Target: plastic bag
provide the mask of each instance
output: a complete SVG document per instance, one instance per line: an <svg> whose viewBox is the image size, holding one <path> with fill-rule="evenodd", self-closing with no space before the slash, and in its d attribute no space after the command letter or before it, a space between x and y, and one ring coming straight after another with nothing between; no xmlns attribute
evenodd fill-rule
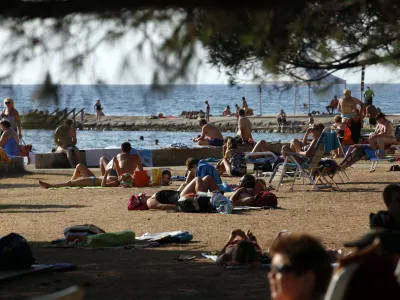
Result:
<svg viewBox="0 0 400 300"><path fill-rule="evenodd" d="M222 214L231 214L233 211L233 206L229 199L223 195L218 193L216 194L213 193L212 197L211 198L211 203L214 209L218 210L216 211Z"/></svg>

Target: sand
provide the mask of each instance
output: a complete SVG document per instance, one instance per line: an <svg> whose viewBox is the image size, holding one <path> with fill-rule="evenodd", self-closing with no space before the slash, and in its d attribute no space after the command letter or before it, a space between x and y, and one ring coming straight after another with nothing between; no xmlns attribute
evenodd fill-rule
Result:
<svg viewBox="0 0 400 300"><path fill-rule="evenodd" d="M305 232L318 236L326 246L344 249L342 243L356 238L368 231L368 214L384 208L380 193L388 183L398 182L398 172L387 172L389 163L382 162L375 173L369 173L367 163L360 163L347 171L353 182L340 185L340 189L334 192L325 190L309 192L310 186L297 183L294 192L288 191L290 185L286 184L276 193L282 210L251 211L233 215L169 213L162 211L127 211L127 201L132 192L154 193L158 188L129 189L119 188L46 190L39 187L38 180L45 180L53 183L67 181L71 170L62 170L51 173L28 174L1 179L0 219L1 225L0 235L16 232L26 237L32 246L35 256L40 263L71 262L79 265L76 271L63 273L51 272L14 280L0 285L0 298L16 299L53 292L75 284L83 286L88 299L189 299L211 298L216 299L269 299L268 287L265 270L227 271L200 257L201 251L220 250L232 230L237 228L252 229L265 252L277 232L284 229L294 232ZM194 235L193 242L183 245L172 245L149 249L131 250L48 249L39 247L61 237L65 227L86 223L95 224L109 232L130 229L140 235L147 232L186 230ZM198 256L193 262L178 262L172 259L181 254L192 254ZM224 177L227 182L234 182L238 180ZM174 183L171 188L177 188L179 183ZM176 173L183 172L181 167Z"/></svg>

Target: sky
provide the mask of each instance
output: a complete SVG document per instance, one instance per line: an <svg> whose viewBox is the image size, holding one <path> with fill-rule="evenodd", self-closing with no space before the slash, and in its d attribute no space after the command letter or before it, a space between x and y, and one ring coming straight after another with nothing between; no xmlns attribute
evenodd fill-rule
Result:
<svg viewBox="0 0 400 300"><path fill-rule="evenodd" d="M46 72L50 72L54 83L63 84L95 84L99 79L108 84L148 84L152 83L154 70L158 69L153 59L150 54L150 46L144 43L143 54L138 53L135 47L140 39L137 33L134 34L125 36L120 42L114 45L102 45L96 48L95 52L86 62L83 71L76 76L66 73L65 67L62 63L63 57L60 55L39 58L29 63L25 63L17 67L8 83L13 84L35 84L42 83L45 77ZM228 78L224 73L220 73L217 69L206 63L207 55L204 49L198 48L198 57L204 62L197 70L197 74L193 68L192 76L186 81L181 83L194 84L228 84ZM366 68L365 83L400 83L400 71L383 66L371 66ZM349 83L360 83L361 79L361 73L360 69L337 71L333 75L343 78ZM0 42L7 43L10 37L0 28ZM239 84L252 83L250 77L240 76ZM0 67L0 75L4 74L6 69L4 65ZM127 53L131 64L127 64L124 58ZM75 49L80 49L78 44Z"/></svg>

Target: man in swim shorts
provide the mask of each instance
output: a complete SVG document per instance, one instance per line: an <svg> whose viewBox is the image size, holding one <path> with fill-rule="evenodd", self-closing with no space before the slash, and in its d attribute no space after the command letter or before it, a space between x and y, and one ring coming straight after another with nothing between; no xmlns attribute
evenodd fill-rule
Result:
<svg viewBox="0 0 400 300"><path fill-rule="evenodd" d="M208 124L206 120L202 118L199 122L200 127L202 128L202 132L200 137L196 138L193 139L193 142L197 142L198 144L203 146L207 145L214 146L223 146L223 142L224 143L222 134L219 129L215 126L211 124Z"/></svg>
<svg viewBox="0 0 400 300"><path fill-rule="evenodd" d="M73 167L80 163L80 156L79 149L76 147L77 141L76 129L73 126L73 121L70 119L66 119L64 124L58 127L55 132L54 137L54 142L58 147L56 151L57 152L65 153L70 164L72 168Z"/></svg>

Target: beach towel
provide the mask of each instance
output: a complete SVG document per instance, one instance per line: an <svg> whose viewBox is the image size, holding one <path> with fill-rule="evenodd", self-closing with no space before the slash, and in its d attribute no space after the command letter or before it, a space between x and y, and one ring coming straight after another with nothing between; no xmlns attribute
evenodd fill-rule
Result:
<svg viewBox="0 0 400 300"><path fill-rule="evenodd" d="M11 161L11 160L7 155L3 148L0 147L0 163L10 163Z"/></svg>
<svg viewBox="0 0 400 300"><path fill-rule="evenodd" d="M219 190L222 192L232 192L235 190L226 182L221 183L223 184L218 184Z"/></svg>
<svg viewBox="0 0 400 300"><path fill-rule="evenodd" d="M137 237L136 236L136 241L147 242L171 243L177 243L188 242L194 237L189 232L185 231L175 231L171 232L151 233L146 233L141 236Z"/></svg>
<svg viewBox="0 0 400 300"><path fill-rule="evenodd" d="M212 177L216 183L217 184L222 184L222 181L215 167L204 160L200 160L196 171L196 177L202 177L202 178L208 175Z"/></svg>
<svg viewBox="0 0 400 300"><path fill-rule="evenodd" d="M172 176L171 179L173 181L185 181L186 179L186 177L184 176Z"/></svg>
<svg viewBox="0 0 400 300"><path fill-rule="evenodd" d="M339 148L340 147L339 142L337 137L337 133L334 131L332 132L325 132L324 135L324 152L327 153L328 153Z"/></svg>

